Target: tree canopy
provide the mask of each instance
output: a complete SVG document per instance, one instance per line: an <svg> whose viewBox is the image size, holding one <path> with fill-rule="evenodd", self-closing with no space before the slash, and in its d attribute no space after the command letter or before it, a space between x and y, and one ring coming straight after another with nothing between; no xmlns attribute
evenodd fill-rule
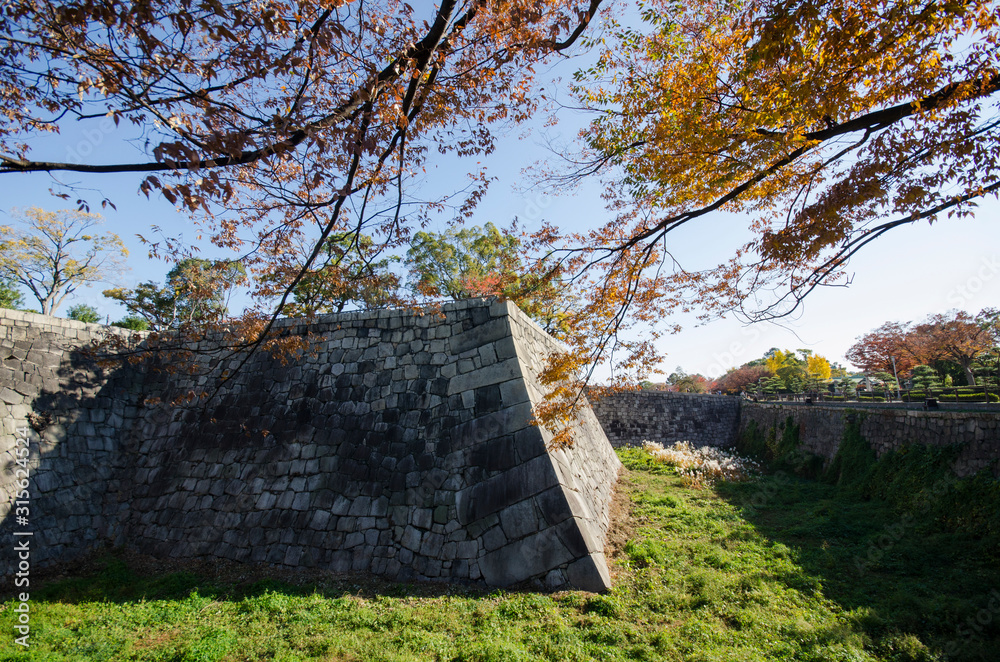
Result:
<svg viewBox="0 0 1000 662"><path fill-rule="evenodd" d="M565 322L574 301L573 294L549 260L529 257L530 251L515 229L504 231L489 223L481 226L449 229L441 233L421 231L415 234L407 252L406 263L410 272L409 285L418 294L434 298L448 297L456 300L474 297L497 295L511 300L549 332L560 338L568 332Z"/></svg>
<svg viewBox="0 0 1000 662"><path fill-rule="evenodd" d="M529 93L535 64L574 45L594 15L601 0L582 6L568 0L446 1L415 7L401 0L381 0L371 3L268 3L255 10L239 2L186 3L168 0L128 3L117 0L60 3L57 7L13 0L0 16L0 83L7 91L0 99L0 176L8 179L34 172L139 173L138 188L149 196L157 192L191 213L216 245L241 252L245 267L264 277L282 267L281 256L305 246L298 270L277 302L267 296L266 305L279 312L322 253L327 242L363 232L389 248L406 246L410 227L432 211L451 204L464 216L481 194L486 178L472 172L467 200L429 200L407 215L416 202L406 185L422 172L429 150L473 156L490 152L495 144L490 126L529 118L540 100ZM148 160L122 162L55 160L35 153L33 138L58 131L64 120L75 119L84 130L144 136ZM177 259L173 242L151 243L152 254Z"/></svg>
<svg viewBox="0 0 1000 662"><path fill-rule="evenodd" d="M88 323L96 323L100 322L101 316L96 308L88 304L78 304L70 307L67 311L67 319Z"/></svg>
<svg viewBox="0 0 1000 662"><path fill-rule="evenodd" d="M752 365L748 363L738 368L731 369L722 377L716 381L716 387L723 392L731 395L749 391L764 379L774 377L774 373L765 365Z"/></svg>
<svg viewBox="0 0 1000 662"><path fill-rule="evenodd" d="M272 271L261 278L256 293L264 295L281 296L289 282L294 282L292 289L293 301L286 304L282 312L290 316L299 317L343 311L348 304L356 304L366 308L376 308L399 302L399 278L390 269L390 265L400 258L393 256L383 257L379 246L368 235L348 235L326 239L318 261L303 272L303 258L307 250L293 251L283 255Z"/></svg>
<svg viewBox="0 0 1000 662"><path fill-rule="evenodd" d="M97 282L105 282L118 274L128 251L116 234L94 232L102 220L101 215L69 210L48 212L38 208L29 208L20 213L17 226L0 226L0 276L25 286L39 302L42 314L52 315L66 298L82 286Z"/></svg>
<svg viewBox="0 0 1000 662"><path fill-rule="evenodd" d="M280 282L245 313L242 337L254 348L322 264L332 243L366 234L382 251L404 251L416 229L440 211L465 220L490 180L477 165L454 194L427 199L411 190L434 152L479 157L494 149L494 127L530 119L543 101L533 82L535 68L581 42L597 49L597 62L576 76L573 93L598 116L582 133L583 151L568 179L605 175L612 220L593 231L562 231L546 224L523 247L547 259L538 278L575 287L582 296L560 320L570 352L553 360L544 378L562 403L536 413L558 426L567 420L566 406L579 402L581 371L611 358L626 382L658 363L658 334L676 328L673 314L699 309L714 313L739 310L752 317L785 314L819 284L842 282L847 258L896 226L971 213L977 201L1000 190L1000 133L995 106L999 86L996 5L982 0L963 3L753 0L743 3L647 1L640 6L641 25L621 25L609 16L607 34L587 34L602 0L451 0L415 6L399 0L359 3L271 2L252 9L243 3L97 0L50 4L11 0L0 17L0 178L12 182L28 173L136 173L136 188L186 209L217 248L230 250L259 282ZM745 214L755 237L714 268L691 270L663 244L668 233L720 211ZM86 131L136 138L145 155L131 162L110 162L60 146L57 159L36 147L72 120ZM152 254L177 261L184 252L170 239L149 243ZM640 338L624 333L637 324L658 326ZM79 194L55 183L62 195Z"/></svg>
<svg viewBox="0 0 1000 662"><path fill-rule="evenodd" d="M900 377L912 373L921 365L921 375L926 376L926 370L937 368L940 381L944 381L949 371L947 363L955 366L956 374L962 374L967 385L976 385L976 380L973 368L977 359L991 351L1000 339L999 313L997 309L987 307L974 316L964 311L933 314L918 324L908 323L888 322L859 338L846 353L847 359L867 372L881 372L892 373L894 368Z"/></svg>
<svg viewBox="0 0 1000 662"><path fill-rule="evenodd" d="M161 288L156 282L148 281L140 284L135 288L115 288L104 291L103 295L124 305L130 314L128 318L142 318L152 330L181 329L208 322L218 322L228 318L228 300L233 289L245 282L245 270L240 263L224 260L212 260L188 257L176 263L168 273L165 286ZM134 322L128 328L137 327Z"/></svg>
<svg viewBox="0 0 1000 662"><path fill-rule="evenodd" d="M711 312L738 311L754 319L788 314L815 286L845 282L845 262L866 244L893 229L920 221L971 214L977 202L1000 191L1000 132L996 104L1000 83L999 14L993 1L959 3L753 0L743 3L687 3L653 0L642 5L643 26L619 26L593 66L578 73L574 93L597 116L581 134L586 147L560 181L575 182L598 173L607 179L606 197L617 216L603 227L571 239L586 266L599 266L609 285L602 291L627 293L637 305L650 299L663 315L697 305ZM719 266L695 271L683 268L684 256L663 249L666 235L693 222L708 225L717 210L746 215L753 238ZM641 272L652 276L643 284L636 275Z"/></svg>
<svg viewBox="0 0 1000 662"><path fill-rule="evenodd" d="M23 296L18 287L18 283L9 277L0 277L0 308L15 309L21 308L24 304Z"/></svg>

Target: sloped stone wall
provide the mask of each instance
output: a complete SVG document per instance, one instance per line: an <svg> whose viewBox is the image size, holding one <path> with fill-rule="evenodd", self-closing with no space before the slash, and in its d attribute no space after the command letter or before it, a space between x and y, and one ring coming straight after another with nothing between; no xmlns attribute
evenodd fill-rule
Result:
<svg viewBox="0 0 1000 662"><path fill-rule="evenodd" d="M574 524L573 528L581 534L579 539L571 532L571 540L580 552L576 561L566 568L567 578L571 584L593 590L610 585L603 545L610 525L610 504L621 463L607 439L593 409L586 402L573 430L575 442L572 447L548 452ZM525 385L531 402L538 402L545 395L539 377L547 357L562 348L526 315L513 313L509 318ZM551 433L543 428L535 428L540 430L544 444L548 446L552 439ZM562 577L557 573L547 581L557 585Z"/></svg>
<svg viewBox="0 0 1000 662"><path fill-rule="evenodd" d="M702 394L694 394L644 390L620 392L593 399L591 404L611 444L616 447L638 445L646 440L666 445L679 441L688 441L697 446L729 446L735 444L740 412L739 397Z"/></svg>
<svg viewBox="0 0 1000 662"><path fill-rule="evenodd" d="M61 535L78 535L80 551L102 539L167 558L221 557L242 561L372 572L394 578L484 582L503 586L527 580L599 590L610 586L603 551L611 489L620 466L593 415L583 421L574 450L548 453L542 430L530 424L532 400L542 393L536 377L543 356L559 346L510 303L471 301L448 305L440 311L379 311L328 316L311 324L285 323L283 333L312 335L312 350L287 363L261 351L216 393L210 404L161 405L186 392L207 390L204 378L161 372L144 375L127 369L113 379L91 376L88 388L93 400L120 413L101 429L100 457L78 454L53 462L66 449L90 443L90 427L73 428L51 447L39 447L38 465L48 466L59 490L72 489L95 464L103 467L85 518L56 516L48 523ZM42 482L36 490L49 501L61 500ZM38 408L38 400L25 395L23 409ZM66 557L53 547L44 560ZM242 356L233 356L224 368L234 368ZM88 424L102 414L86 414Z"/></svg>
<svg viewBox="0 0 1000 662"><path fill-rule="evenodd" d="M790 419L792 425L798 426L800 446L829 461L835 456L848 424L857 423L861 434L878 456L907 445L961 446L953 469L959 477L972 475L985 468L990 469L1000 478L1000 412L972 411L919 410L869 407L855 409L843 407L744 402L742 406L740 425L741 434L752 423L765 434L770 430L776 430L778 436Z"/></svg>

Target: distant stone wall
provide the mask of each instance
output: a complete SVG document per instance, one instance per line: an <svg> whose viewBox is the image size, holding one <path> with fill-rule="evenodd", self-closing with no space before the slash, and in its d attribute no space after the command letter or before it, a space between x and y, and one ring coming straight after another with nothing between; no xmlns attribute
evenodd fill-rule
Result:
<svg viewBox="0 0 1000 662"><path fill-rule="evenodd" d="M752 422L763 432L782 429L789 422L798 426L800 446L828 461L835 456L848 424L858 423L861 435L879 455L912 444L932 446L961 446L953 470L960 476L972 475L985 468L989 468L1000 477L1000 411L988 412L981 411L909 410L894 408L855 408L744 402L741 409L740 426L741 435Z"/></svg>
<svg viewBox="0 0 1000 662"><path fill-rule="evenodd" d="M697 446L729 446L735 444L741 403L738 397L656 391L628 391L593 399L591 404L610 442L614 447L636 445L646 440L668 445L678 441L688 441Z"/></svg>
<svg viewBox="0 0 1000 662"><path fill-rule="evenodd" d="M592 414L585 416L572 451L548 452L543 430L530 424L532 403L542 394L536 375L545 355L560 347L510 303L468 300L433 310L378 311L327 316L309 324L283 322L282 333L312 336L311 351L286 363L260 351L218 392L211 404L157 405L192 390L211 390L204 377L128 368L113 376L81 371L75 400L62 401L69 382L48 381L51 396L18 393L18 416L52 410L64 431L32 450L34 508L50 533L38 538L37 564L67 558L70 545L78 554L103 541L167 558L221 557L240 561L370 572L393 578L483 582L503 586L525 581L603 591L611 585L603 553L611 491L620 465ZM85 325L71 337L55 329L37 340L53 347L44 369L70 375L69 365L83 361L81 348L100 327ZM243 357L235 356L219 369L233 369ZM7 316L3 325L20 334ZM14 494L4 492L8 510Z"/></svg>

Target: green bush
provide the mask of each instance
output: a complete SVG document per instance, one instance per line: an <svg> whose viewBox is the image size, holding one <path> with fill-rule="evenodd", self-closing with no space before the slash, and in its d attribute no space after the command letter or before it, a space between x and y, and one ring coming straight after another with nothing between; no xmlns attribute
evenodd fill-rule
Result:
<svg viewBox="0 0 1000 662"><path fill-rule="evenodd" d="M959 393L957 394L945 394L932 396L940 401L947 402L953 402L957 401L962 402L984 402L984 398L982 393ZM989 402L1000 402L1000 396L993 393L988 393Z"/></svg>
<svg viewBox="0 0 1000 662"><path fill-rule="evenodd" d="M112 323L113 326L135 331L148 331L150 327L148 321L143 318L136 316L128 316L120 320Z"/></svg>
<svg viewBox="0 0 1000 662"><path fill-rule="evenodd" d="M851 489L862 489L867 484L876 462L876 455L867 442L861 435L859 422L854 422L847 425L837 453L824 474L823 478L828 482Z"/></svg>
<svg viewBox="0 0 1000 662"><path fill-rule="evenodd" d="M976 389L959 389L957 393L953 392L943 393L933 391L929 393L925 391L912 391L903 394L905 400L912 402L923 402L926 398L931 397L943 402L984 402L984 398L982 389L975 388ZM1000 396L995 393L987 393L989 402L1000 402Z"/></svg>
<svg viewBox="0 0 1000 662"><path fill-rule="evenodd" d="M67 312L68 319L87 323L96 323L100 322L101 317L97 309L92 306L85 304L79 304L69 308Z"/></svg>

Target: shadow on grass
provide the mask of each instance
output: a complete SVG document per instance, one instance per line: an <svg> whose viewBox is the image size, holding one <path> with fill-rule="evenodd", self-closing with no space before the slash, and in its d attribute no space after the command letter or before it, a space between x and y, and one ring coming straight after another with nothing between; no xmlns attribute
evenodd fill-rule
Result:
<svg viewBox="0 0 1000 662"><path fill-rule="evenodd" d="M751 483L717 485L715 492L738 509L743 518L763 536L790 549L801 572L782 579L791 588L817 591L846 611L857 614L857 622L877 650L883 642L915 637L930 651L879 650L888 659L1000 660L1000 545L994 532L950 526L935 506L933 486L903 503L866 494L866 490L834 485L778 472Z"/></svg>
<svg viewBox="0 0 1000 662"><path fill-rule="evenodd" d="M139 601L186 599L195 591L201 597L219 601L235 602L271 593L279 593L290 597L315 596L326 598L354 597L429 598L453 595L472 597L496 592L482 585L431 583L399 583L364 574L338 574L317 570L284 570L268 566L259 566L215 560L208 562L185 562L167 565L147 557L118 551L98 553L84 562L65 569L57 575L51 572L31 594L33 601L70 603L107 602L122 604ZM506 592L518 592L516 586Z"/></svg>

